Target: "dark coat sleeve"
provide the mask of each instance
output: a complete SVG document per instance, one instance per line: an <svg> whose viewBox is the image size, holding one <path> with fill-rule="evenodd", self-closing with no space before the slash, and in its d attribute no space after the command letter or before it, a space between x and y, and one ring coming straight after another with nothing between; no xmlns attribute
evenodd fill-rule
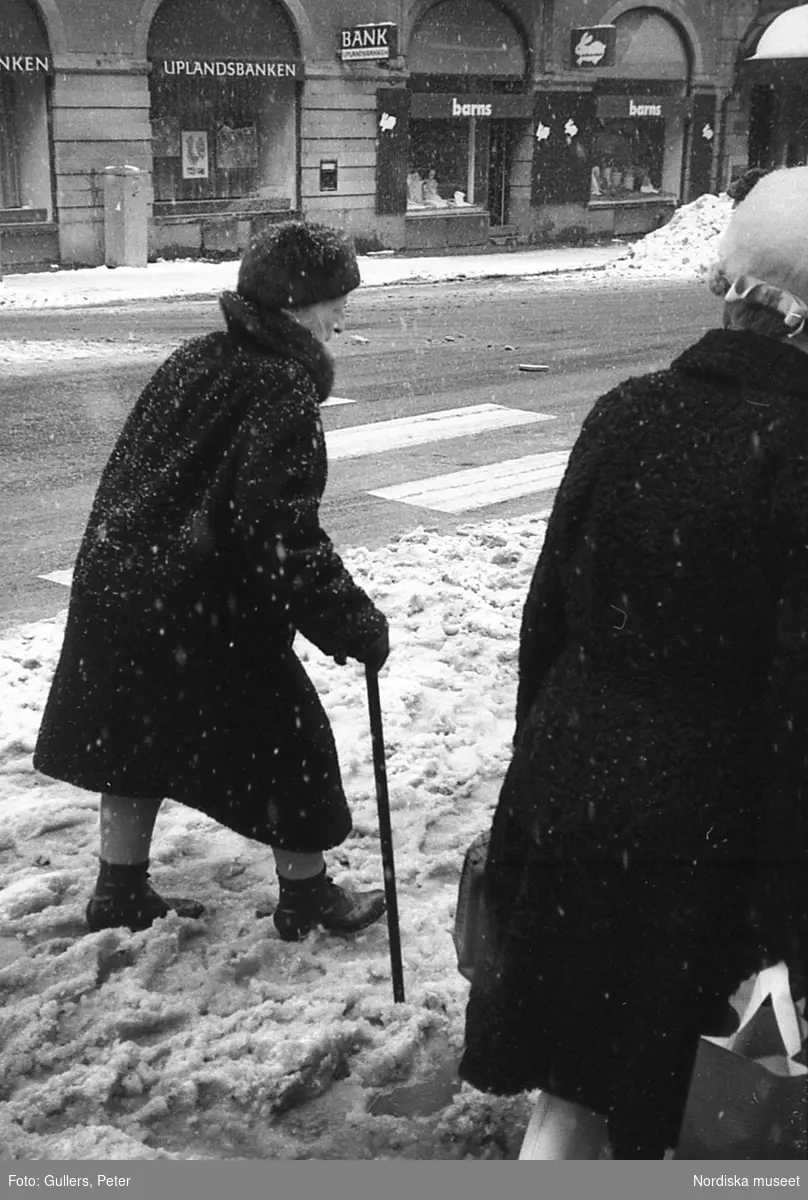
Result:
<svg viewBox="0 0 808 1200"><path fill-rule="evenodd" d="M534 572L523 612L520 636L519 667L516 712L516 739L547 674L567 643L569 636L565 614L566 580L596 480L598 455L602 434L603 414L610 398L608 394L597 403L585 421L572 451L564 477L557 493L541 552Z"/></svg>
<svg viewBox="0 0 808 1200"><path fill-rule="evenodd" d="M352 578L319 521L319 505L325 480L325 445L314 388L306 372L291 367L286 392L277 394L277 377L271 403L257 397L247 424L245 442L237 469L234 499L234 521L244 540L249 564L261 582L276 623L290 623L327 655L361 658L387 628L387 620Z"/></svg>

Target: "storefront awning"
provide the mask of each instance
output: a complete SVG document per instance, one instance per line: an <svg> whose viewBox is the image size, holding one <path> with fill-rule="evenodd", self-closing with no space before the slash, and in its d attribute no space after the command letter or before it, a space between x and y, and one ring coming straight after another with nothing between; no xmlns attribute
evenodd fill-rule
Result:
<svg viewBox="0 0 808 1200"><path fill-rule="evenodd" d="M780 14L765 30L760 38L754 54L744 61L750 63L764 63L786 59L808 59L808 4L804 4Z"/></svg>

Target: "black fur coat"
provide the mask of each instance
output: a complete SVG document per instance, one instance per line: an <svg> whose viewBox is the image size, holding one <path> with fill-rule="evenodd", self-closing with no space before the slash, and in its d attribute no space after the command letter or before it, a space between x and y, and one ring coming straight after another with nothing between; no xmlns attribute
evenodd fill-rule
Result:
<svg viewBox="0 0 808 1200"><path fill-rule="evenodd" d="M699 1033L721 1031L731 991L758 965L760 948L789 957L796 976L804 972L808 888L808 354L752 333L715 330L681 355L668 370L625 382L598 401L584 424L560 488L525 606L521 636L516 734L513 755L493 822L486 885L496 936L471 990L462 1076L479 1088L505 1094L538 1087L608 1115L617 1142L639 1128L675 1141Z"/></svg>
<svg viewBox="0 0 808 1200"><path fill-rule="evenodd" d="M327 654L358 657L385 630L387 621L350 577L318 519L327 474L326 447L318 406L329 394L334 373L330 356L312 334L282 313L261 316L234 293L221 299L228 329L188 341L158 369L134 406L104 471L76 562L64 643L42 723L34 761L40 771L85 788L128 796L173 797L201 809L241 833L298 851L321 849L342 842L350 827L331 731L318 699L291 647L297 630Z"/></svg>

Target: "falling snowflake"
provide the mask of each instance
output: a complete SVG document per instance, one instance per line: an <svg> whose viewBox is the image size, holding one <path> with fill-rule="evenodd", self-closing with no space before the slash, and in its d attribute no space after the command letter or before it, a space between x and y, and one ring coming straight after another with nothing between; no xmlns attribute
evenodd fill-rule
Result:
<svg viewBox="0 0 808 1200"><path fill-rule="evenodd" d="M547 139L550 135L551 130L540 121L539 120L535 135L537 141L542 141Z"/></svg>
<svg viewBox="0 0 808 1200"><path fill-rule="evenodd" d="M714 136L714 131L712 127L709 123L704 123L706 124L702 127L701 134L704 139L710 141Z"/></svg>
<svg viewBox="0 0 808 1200"><path fill-rule="evenodd" d="M393 131L397 123L397 117L386 112L382 112L379 123L381 131L385 132L389 132Z"/></svg>
<svg viewBox="0 0 808 1200"><path fill-rule="evenodd" d="M571 139L575 137L579 131L573 120L570 117L565 124L564 129L566 136Z"/></svg>

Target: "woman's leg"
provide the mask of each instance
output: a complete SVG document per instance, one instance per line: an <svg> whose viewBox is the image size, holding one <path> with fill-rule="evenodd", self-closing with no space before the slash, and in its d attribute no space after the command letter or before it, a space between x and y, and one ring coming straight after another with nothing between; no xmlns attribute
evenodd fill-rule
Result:
<svg viewBox="0 0 808 1200"><path fill-rule="evenodd" d="M103 793L100 800L100 858L109 864L134 865L148 862L154 827L162 799L128 798Z"/></svg>
<svg viewBox="0 0 808 1200"><path fill-rule="evenodd" d="M311 879L324 871L325 864L322 852L300 852L283 850L273 847L272 850L275 861L277 874L280 878L294 880Z"/></svg>
<svg viewBox="0 0 808 1200"><path fill-rule="evenodd" d="M181 916L196 918L204 914L204 907L196 901L179 898L164 899L150 885L148 871L151 842L156 819L162 800L150 798L129 798L103 793L100 802L100 855L99 872L94 892L87 906L86 919L91 932L124 926L134 931L150 927L154 921L174 910Z"/></svg>
<svg viewBox="0 0 808 1200"><path fill-rule="evenodd" d="M560 1099L545 1092L541 1092L527 1128L518 1159L560 1160L569 1159L583 1160L600 1159L607 1149L609 1142L606 1119L597 1114L577 1104Z"/></svg>

